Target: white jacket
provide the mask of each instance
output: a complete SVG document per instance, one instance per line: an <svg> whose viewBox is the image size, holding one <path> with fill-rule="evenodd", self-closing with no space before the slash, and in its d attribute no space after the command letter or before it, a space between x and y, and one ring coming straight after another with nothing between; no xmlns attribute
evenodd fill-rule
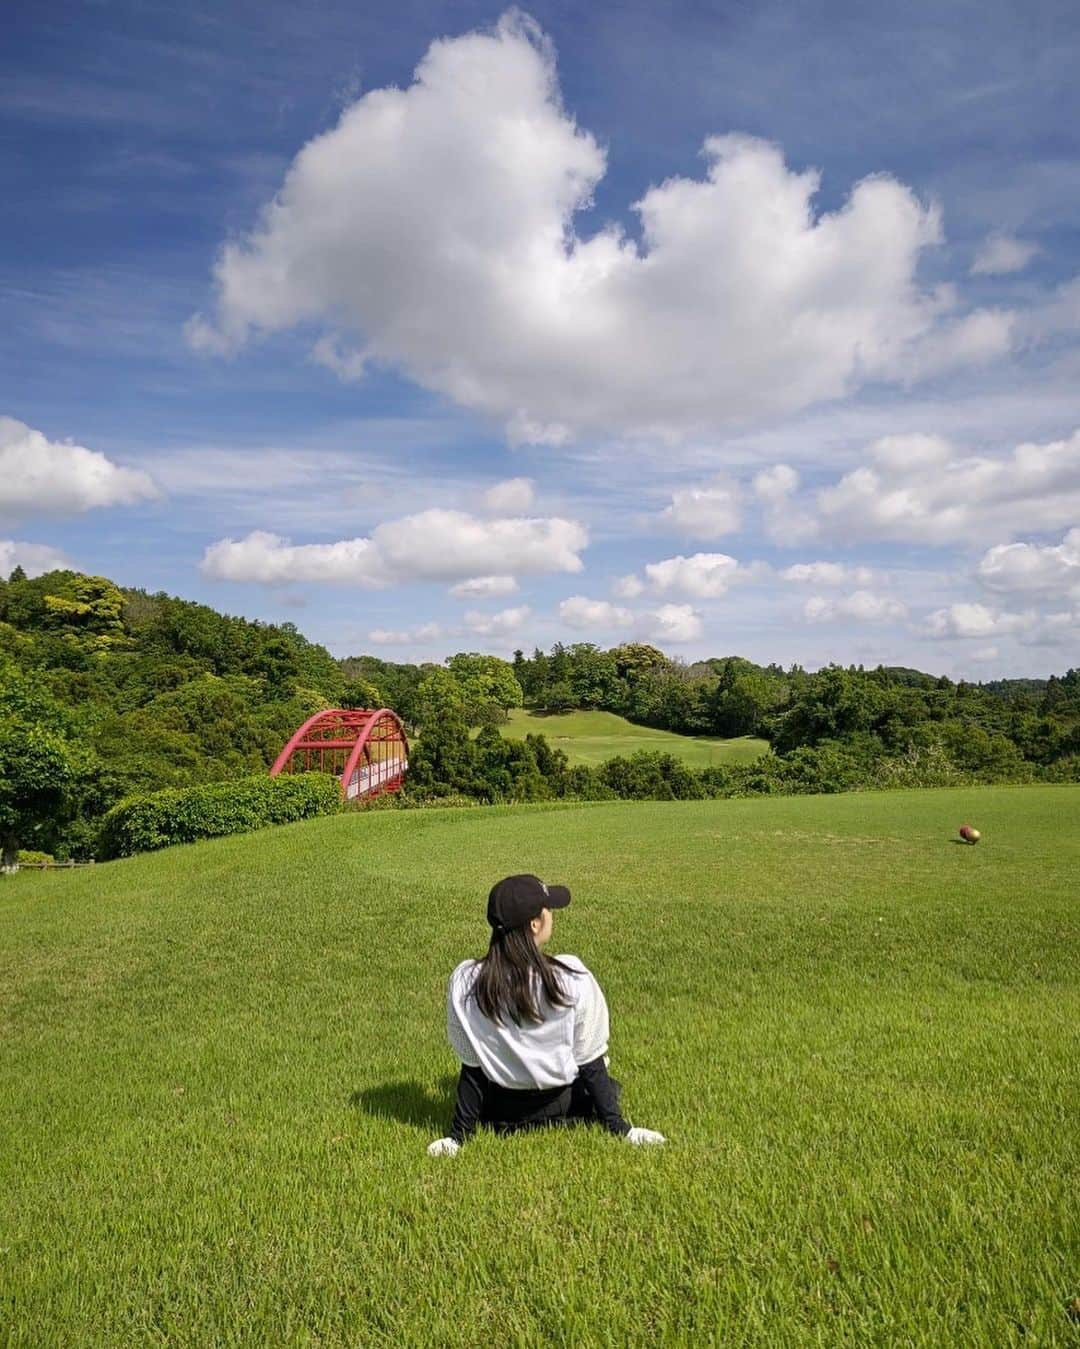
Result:
<svg viewBox="0 0 1080 1349"><path fill-rule="evenodd" d="M578 1067L608 1053L609 1021L607 1003L596 979L577 956L561 955L556 958L573 973L555 972L572 1004L567 1007L547 1007L541 1024L499 1024L484 1015L470 994L480 963L471 959L460 964L450 977L447 1002L447 1030L451 1046L463 1064L479 1068L490 1081L509 1089L540 1089L569 1084L576 1078Z"/></svg>

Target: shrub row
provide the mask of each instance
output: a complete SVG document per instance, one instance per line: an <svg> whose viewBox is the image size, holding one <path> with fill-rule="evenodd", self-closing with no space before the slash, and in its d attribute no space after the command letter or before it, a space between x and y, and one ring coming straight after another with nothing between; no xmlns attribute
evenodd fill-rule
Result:
<svg viewBox="0 0 1080 1349"><path fill-rule="evenodd" d="M245 832L268 826L336 813L342 808L339 781L319 772L273 778L263 775L126 797L104 815L100 832L97 856L105 860L200 839Z"/></svg>
<svg viewBox="0 0 1080 1349"><path fill-rule="evenodd" d="M44 851L19 849L17 859L19 865L34 865L51 864L54 860L52 855Z"/></svg>
<svg viewBox="0 0 1080 1349"><path fill-rule="evenodd" d="M670 753L641 750L629 756L617 756L596 765L569 767L562 752L548 750L541 737L529 737L526 745L511 741L502 742L520 757L526 753L533 771L510 775L479 760L472 765L472 777L459 779L455 793L439 796L428 787L411 787L394 797L379 797L357 809L408 809L423 806L550 800L683 800L733 798L766 795L823 794L854 791L1033 781L1080 781L1080 755L1063 759L1047 770L1018 759L973 768L960 763L939 744L911 748L899 755L882 754L871 742L835 741L801 747L783 755L768 753L751 763L694 769Z"/></svg>
<svg viewBox="0 0 1080 1349"><path fill-rule="evenodd" d="M801 747L783 755L768 753L750 764L713 766L695 771L671 754L642 751L627 757L614 758L591 768L574 767L567 772L564 794L589 799L684 799L731 798L764 795L825 794L850 791L963 785L981 783L1080 780L1080 760L1064 761L1051 772L1020 761L994 769L986 765L975 771L958 764L942 747L935 745L894 756L868 754L864 747L839 741Z"/></svg>

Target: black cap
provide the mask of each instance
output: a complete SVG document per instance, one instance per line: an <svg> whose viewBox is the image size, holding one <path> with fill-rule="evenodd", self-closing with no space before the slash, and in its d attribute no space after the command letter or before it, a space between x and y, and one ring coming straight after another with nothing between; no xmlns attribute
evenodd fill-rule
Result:
<svg viewBox="0 0 1080 1349"><path fill-rule="evenodd" d="M540 914L543 908L555 909L565 907L571 902L570 890L563 886L547 885L535 875L525 874L507 877L497 883L490 891L487 910L488 920L492 927L513 928L521 927Z"/></svg>

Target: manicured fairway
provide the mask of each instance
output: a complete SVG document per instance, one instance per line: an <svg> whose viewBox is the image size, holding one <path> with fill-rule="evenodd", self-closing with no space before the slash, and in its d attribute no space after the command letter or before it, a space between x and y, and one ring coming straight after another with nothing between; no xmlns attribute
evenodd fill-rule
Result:
<svg viewBox="0 0 1080 1349"><path fill-rule="evenodd" d="M23 875L0 885L0 1343L16 1345L558 1345L1064 1345L1077 1343L1080 1288L1080 916L1080 789L1064 786L713 802L503 808L342 816L66 873ZM612 1065L632 1120L670 1135L666 1150L637 1150L599 1131L476 1139L455 1159L428 1159L423 1149L447 1126L454 1065L443 1037L443 991L449 969L484 946L483 900L493 878L522 869L568 882L575 902L557 918L553 950L578 952L599 975L612 1009ZM964 819L984 830L977 848L952 841Z"/></svg>
<svg viewBox="0 0 1080 1349"><path fill-rule="evenodd" d="M538 713L525 709L512 709L508 723L499 729L504 736L519 739L530 733L543 733L554 746L563 750L572 764L595 764L617 755L627 755L643 749L673 754L694 768L733 763L750 763L768 750L768 742L748 736L731 739L684 735L636 725L613 713L600 711L577 711L555 714Z"/></svg>

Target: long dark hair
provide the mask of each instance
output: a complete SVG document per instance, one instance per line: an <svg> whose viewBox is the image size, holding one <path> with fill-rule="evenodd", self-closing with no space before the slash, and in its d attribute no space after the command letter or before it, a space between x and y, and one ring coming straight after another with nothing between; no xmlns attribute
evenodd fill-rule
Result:
<svg viewBox="0 0 1080 1349"><path fill-rule="evenodd" d="M488 953L479 963L479 969L471 991L481 1012L491 1020L501 1023L508 1019L518 1026L525 1022L537 1024L544 1020L541 1001L558 1008L573 1005L559 979L557 970L573 975L574 971L554 958L546 956L537 945L529 926L509 928L494 927Z"/></svg>

